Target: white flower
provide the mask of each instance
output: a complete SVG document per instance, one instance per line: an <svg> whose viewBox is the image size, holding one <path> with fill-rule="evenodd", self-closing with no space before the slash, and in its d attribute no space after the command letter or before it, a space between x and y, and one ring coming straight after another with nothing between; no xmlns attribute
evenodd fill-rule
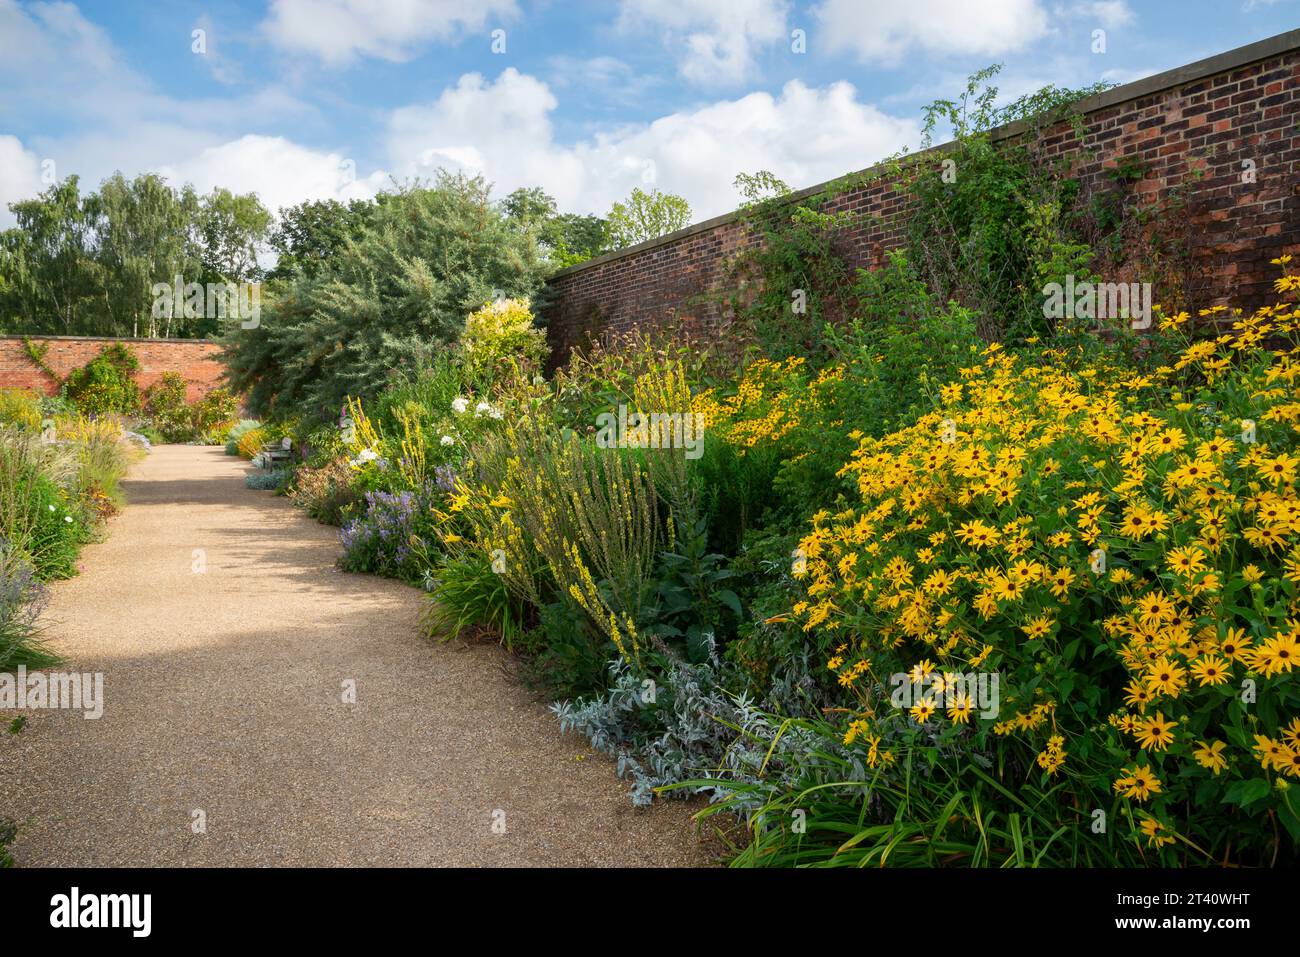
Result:
<svg viewBox="0 0 1300 957"><path fill-rule="evenodd" d="M369 448L365 448L349 463L353 467L359 467L371 461L375 461L379 458L378 453Z"/></svg>
<svg viewBox="0 0 1300 957"><path fill-rule="evenodd" d="M67 523L71 523L73 521L72 516L68 515L64 517L64 521Z"/></svg>
<svg viewBox="0 0 1300 957"><path fill-rule="evenodd" d="M450 435L443 435L440 440L441 445L446 446L451 446L455 444L455 439Z"/></svg>
<svg viewBox="0 0 1300 957"><path fill-rule="evenodd" d="M493 407L489 412L489 416L494 419L499 420L503 418L503 411L499 408Z"/></svg>
<svg viewBox="0 0 1300 957"><path fill-rule="evenodd" d="M56 507L52 504L51 503L48 507L49 511L54 512L56 511Z"/></svg>
<svg viewBox="0 0 1300 957"><path fill-rule="evenodd" d="M475 408L475 412L476 416L481 416L490 412L492 408L491 404L486 401L480 401Z"/></svg>
<svg viewBox="0 0 1300 957"><path fill-rule="evenodd" d="M463 414L468 409L468 399L462 397L458 397L452 401L451 406L452 410L458 414Z"/></svg>

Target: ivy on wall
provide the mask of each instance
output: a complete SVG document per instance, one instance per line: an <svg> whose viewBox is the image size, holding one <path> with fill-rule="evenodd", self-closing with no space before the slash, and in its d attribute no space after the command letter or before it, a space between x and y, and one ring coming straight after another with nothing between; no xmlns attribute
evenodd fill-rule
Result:
<svg viewBox="0 0 1300 957"><path fill-rule="evenodd" d="M1076 90L1049 86L999 107L995 65L972 75L955 100L937 100L923 110L922 152L901 152L868 171L836 180L813 195L793 200L788 186L766 170L736 177L745 225L760 241L728 263L721 294L745 343L768 355L817 355L824 347L826 321L847 320L875 310L860 297L874 288L857 276L838 243L865 225L863 214L834 209L836 198L879 182L901 198L885 230L901 237L905 257L937 303L951 302L969 310L983 339L1009 341L1056 334L1055 322L1043 316L1043 287L1072 275L1075 281L1151 282L1166 308L1186 305L1195 298L1188 194L1198 177L1191 167L1182 185L1164 190L1159 200L1137 188L1149 171L1137 158L1122 158L1100 176L1080 177L1080 166L1097 160L1084 143L1085 118L1076 104L1108 87L1103 83ZM949 139L939 150L930 148L940 136ZM1000 133L1013 123L1017 128L1010 137Z"/></svg>
<svg viewBox="0 0 1300 957"><path fill-rule="evenodd" d="M48 363L46 359L49 348L49 343L37 343L29 337L23 337L24 352L33 364L57 383L62 385L63 380Z"/></svg>

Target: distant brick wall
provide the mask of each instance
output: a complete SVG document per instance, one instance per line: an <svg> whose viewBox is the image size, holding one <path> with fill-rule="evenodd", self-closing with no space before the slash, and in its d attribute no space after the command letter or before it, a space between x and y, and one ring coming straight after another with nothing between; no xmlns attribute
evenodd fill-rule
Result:
<svg viewBox="0 0 1300 957"><path fill-rule="evenodd" d="M1197 306L1226 302L1251 308L1274 301L1271 284L1278 271L1268 261L1285 252L1300 253L1300 34L1298 30L1105 92L1076 105L1083 118L1081 145L1064 125L1043 132L1041 143L1047 155L1073 155L1074 173L1086 187L1103 187L1106 171L1122 161L1140 160L1146 176L1133 186L1137 194L1155 200L1169 197L1171 189L1186 183ZM760 240L732 213L559 272L550 281L550 304L544 309L555 360L591 334L676 319L709 328L725 318L724 289L728 263ZM873 268L904 241L906 199L888 180L878 178L839 194L823 209L861 213L860 223L836 236L837 247L851 266ZM1243 159L1254 162L1255 183L1242 182ZM998 132L996 138L1009 139L1026 134L1014 126ZM824 185L798 192L795 199L823 191Z"/></svg>
<svg viewBox="0 0 1300 957"><path fill-rule="evenodd" d="M217 343L205 340L68 337L47 337L31 336L33 343L49 345L44 362L63 379L72 370L86 364L114 342L124 343L135 353L141 365L134 378L142 390L159 381L166 371L179 372L186 379L188 401L194 401L222 383L226 370L218 357L222 347ZM32 362L25 349L22 336L0 336L0 388L30 388L50 395L58 392L59 384Z"/></svg>

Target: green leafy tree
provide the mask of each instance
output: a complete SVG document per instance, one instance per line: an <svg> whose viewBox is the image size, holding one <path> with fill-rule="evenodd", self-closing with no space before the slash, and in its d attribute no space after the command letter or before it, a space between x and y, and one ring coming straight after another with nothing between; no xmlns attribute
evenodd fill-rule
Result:
<svg viewBox="0 0 1300 957"><path fill-rule="evenodd" d="M648 193L639 188L634 188L627 201L615 203L608 214L606 225L607 242L612 249L621 249L688 226L691 219L691 208L683 197L653 189Z"/></svg>
<svg viewBox="0 0 1300 957"><path fill-rule="evenodd" d="M51 186L34 199L9 204L17 220L16 228L4 232L3 241L6 283L5 312L16 331L68 335L103 328L93 320L93 310L102 308L102 300L96 303L99 280L93 258L95 217L93 204L80 197L77 176Z"/></svg>
<svg viewBox="0 0 1300 957"><path fill-rule="evenodd" d="M326 416L336 412L346 395L369 396L378 392L393 375L415 370L456 339L469 313L492 298L532 296L546 267L534 238L512 226L482 178L440 173L432 186L410 185L378 202L361 236L347 239L332 263L315 276L300 276L284 288L263 297L261 324L255 329L229 328L225 355L234 391L249 393L249 410L258 416L304 412Z"/></svg>
<svg viewBox="0 0 1300 957"><path fill-rule="evenodd" d="M272 217L255 194L235 195L229 189L219 188L202 198L196 220L196 225L202 261L203 281L248 282L262 278L257 259L258 250L268 234Z"/></svg>
<svg viewBox="0 0 1300 957"><path fill-rule="evenodd" d="M586 261L609 251L606 244L607 222L600 217L592 215L561 214L551 219L542 240L551 252L551 257L559 268Z"/></svg>
<svg viewBox="0 0 1300 957"><path fill-rule="evenodd" d="M199 254L191 230L198 213L199 203L191 187L175 192L161 177L147 173L129 181L119 173L104 181L98 193L87 198L95 213L98 238L96 260L100 267L101 307L110 318L111 334L166 336L181 332L187 321L180 315L153 316L153 285L163 283L173 285L178 275L186 282L199 280Z"/></svg>
<svg viewBox="0 0 1300 957"><path fill-rule="evenodd" d="M265 274L267 279L287 279L300 276L313 277L331 265L348 240L358 238L364 230L377 204L369 201L355 200L345 205L335 200L307 202L280 210L278 221L269 234L269 244L277 257L276 265Z"/></svg>
<svg viewBox="0 0 1300 957"><path fill-rule="evenodd" d="M502 210L509 222L524 233L529 240L538 242L555 268L562 268L594 257L606 251L606 222L598 216L558 212L555 200L538 187L517 189L502 201Z"/></svg>
<svg viewBox="0 0 1300 957"><path fill-rule="evenodd" d="M258 277L257 250L271 219L254 195L236 195L221 189L200 200L190 185L176 190L154 173L129 180L118 172L104 181L98 191L82 196L75 175L51 187L35 198L10 205L18 225L0 235L0 325L12 331L31 334L204 336L216 330L212 319L186 318L170 309L154 316L154 285L197 282L249 281Z"/></svg>

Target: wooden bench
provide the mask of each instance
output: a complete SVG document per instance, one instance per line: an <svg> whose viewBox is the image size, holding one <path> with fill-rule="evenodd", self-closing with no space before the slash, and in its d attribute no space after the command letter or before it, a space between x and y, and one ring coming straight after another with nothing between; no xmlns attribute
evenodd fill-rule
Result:
<svg viewBox="0 0 1300 957"><path fill-rule="evenodd" d="M261 467L267 470L272 470L283 465L288 465L294 456L292 440L286 437L281 442L268 443L263 446L260 455Z"/></svg>

